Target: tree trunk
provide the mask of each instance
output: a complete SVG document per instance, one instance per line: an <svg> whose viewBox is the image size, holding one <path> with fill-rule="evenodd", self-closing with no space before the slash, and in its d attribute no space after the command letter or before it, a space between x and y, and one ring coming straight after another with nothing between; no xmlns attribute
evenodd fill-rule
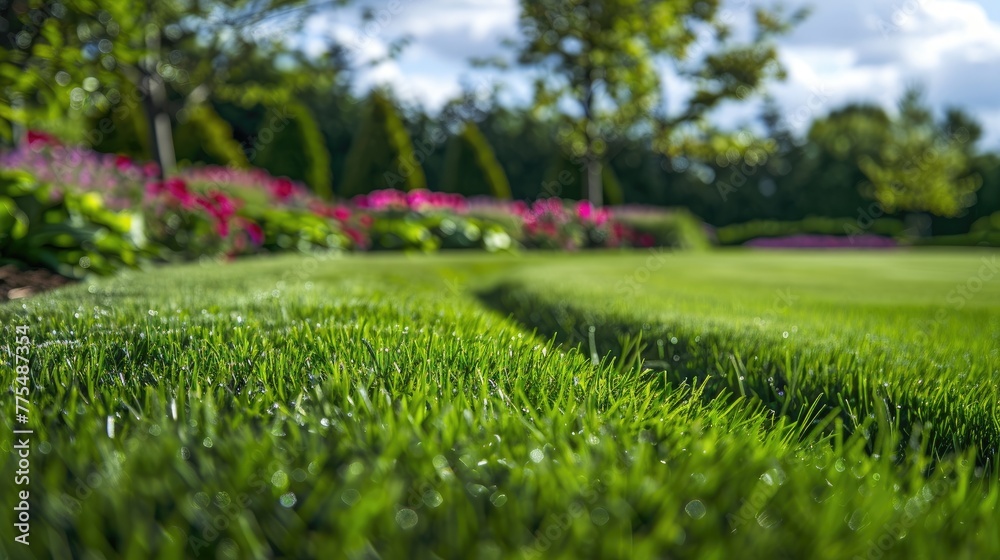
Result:
<svg viewBox="0 0 1000 560"><path fill-rule="evenodd" d="M173 144L170 118L166 108L166 94L164 85L161 78L156 74L154 69L152 76L147 72L143 78L142 86L145 91L145 111L152 155L160 170L160 179L173 172L176 166L176 159Z"/></svg>
<svg viewBox="0 0 1000 560"><path fill-rule="evenodd" d="M149 134L151 155L159 166L160 179L173 172L176 166L176 158L173 145L171 122L167 107L167 100L165 84L157 71L161 46L160 28L153 24L147 27L146 44L147 51L142 66L142 77L140 86L144 92L145 115ZM151 6L147 0L147 18L151 18Z"/></svg>
<svg viewBox="0 0 1000 560"><path fill-rule="evenodd" d="M586 197L595 207L599 207L603 205L602 162L596 157L592 156L587 158L586 167Z"/></svg>

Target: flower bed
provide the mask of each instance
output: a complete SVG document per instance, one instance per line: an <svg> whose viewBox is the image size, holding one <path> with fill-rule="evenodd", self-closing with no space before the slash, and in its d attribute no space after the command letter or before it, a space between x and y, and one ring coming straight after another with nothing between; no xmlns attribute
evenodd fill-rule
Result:
<svg viewBox="0 0 1000 560"><path fill-rule="evenodd" d="M564 201L556 198L540 199L533 202L506 201L422 190L410 191L382 190L335 203L318 198L302 185L284 177L273 177L262 170L207 166L184 169L161 182L156 164L133 161L129 158L61 144L52 137L39 133L30 133L28 141L15 150L0 154L0 166L33 176L39 185L48 185L46 203L59 205L63 200L82 196L114 215L127 216L127 242L142 259L181 260L276 251L351 250L420 250L475 248L490 251L506 251L520 248L574 250L586 248L645 247L661 244L665 238L631 225L606 208L595 208L588 202ZM36 265L31 256L20 255L21 263Z"/></svg>

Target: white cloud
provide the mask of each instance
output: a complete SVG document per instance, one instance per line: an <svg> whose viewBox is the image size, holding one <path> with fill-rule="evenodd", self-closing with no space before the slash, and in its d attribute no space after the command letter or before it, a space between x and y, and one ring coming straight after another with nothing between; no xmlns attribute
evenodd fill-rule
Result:
<svg viewBox="0 0 1000 560"><path fill-rule="evenodd" d="M992 93L1000 89L1000 3L982 5L971 0L792 0L792 6L810 4L815 8L811 18L781 42L781 56L789 72L789 80L772 86L772 91L789 115L801 114L805 106L813 117L849 102L872 101L892 109L906 87L917 82L927 86L929 101L939 108L961 105L984 122L991 145L1000 145L1000 97ZM329 37L349 44L360 42L359 55L367 61L385 56L391 41L405 35L414 41L399 58L362 73L362 84L391 83L434 110L461 90L461 79L481 74L469 69L469 58L511 53L500 46L503 38L516 36L518 0L397 0L379 0L366 4L375 11L377 25L362 26L355 9L339 12L320 23L310 22L309 36ZM754 107L726 106L716 118L721 125L735 125L753 117ZM687 87L668 72L665 76L670 108L678 108ZM528 81L525 74L517 71L493 78L512 81L515 99L525 99ZM748 12L746 0L730 0L730 8ZM315 41L309 41L309 49L320 50ZM733 21L746 19L737 14Z"/></svg>

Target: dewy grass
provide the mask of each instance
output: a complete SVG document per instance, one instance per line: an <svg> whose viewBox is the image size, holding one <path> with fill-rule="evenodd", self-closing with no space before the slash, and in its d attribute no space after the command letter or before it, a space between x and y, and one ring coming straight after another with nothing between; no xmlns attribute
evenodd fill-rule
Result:
<svg viewBox="0 0 1000 560"><path fill-rule="evenodd" d="M13 542L18 486L0 484L0 547L10 557L174 558L371 557L395 558L766 557L987 557L999 553L995 449L974 445L995 430L999 287L985 280L960 310L948 303L949 291L976 272L985 253L791 256L716 253L702 256L631 254L507 257L481 255L363 256L321 262L289 257L162 269L76 287L1 307L6 382L11 383L15 325L29 325L32 341L31 545ZM2 401L4 477L17 470L13 394ZM475 296L499 290L507 300L536 306L497 313ZM818 390L837 385L854 413L825 407ZM892 414L898 401L917 408L905 425ZM588 337L592 325L598 364L593 364ZM780 291L793 300L784 308L774 304Z"/></svg>

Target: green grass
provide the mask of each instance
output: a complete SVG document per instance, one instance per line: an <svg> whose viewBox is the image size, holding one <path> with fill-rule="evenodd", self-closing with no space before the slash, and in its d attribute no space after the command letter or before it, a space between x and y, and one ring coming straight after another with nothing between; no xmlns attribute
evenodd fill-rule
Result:
<svg viewBox="0 0 1000 560"><path fill-rule="evenodd" d="M0 550L15 558L530 557L665 557L978 558L1000 553L997 476L1000 274L987 281L956 310L955 285L967 283L995 253L634 253L578 255L375 255L319 260L286 257L135 273L1 306L6 382L12 383L14 327L29 324L32 342L31 552L12 540L16 485L0 484ZM14 395L9 391L0 405L4 477L18 470L8 434L14 427Z"/></svg>

